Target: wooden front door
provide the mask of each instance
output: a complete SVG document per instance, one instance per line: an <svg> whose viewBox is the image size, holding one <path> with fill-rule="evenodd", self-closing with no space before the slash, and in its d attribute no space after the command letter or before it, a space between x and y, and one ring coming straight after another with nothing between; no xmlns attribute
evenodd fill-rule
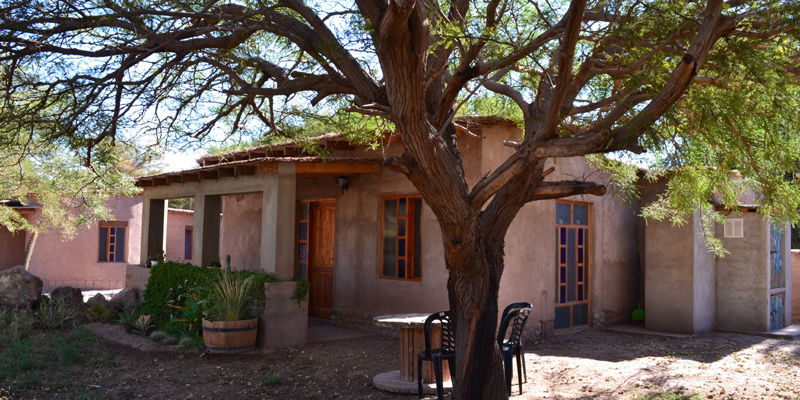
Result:
<svg viewBox="0 0 800 400"><path fill-rule="evenodd" d="M311 222L308 280L311 284L309 296L309 316L330 319L333 301L334 251L335 203L331 201L319 201L309 203Z"/></svg>

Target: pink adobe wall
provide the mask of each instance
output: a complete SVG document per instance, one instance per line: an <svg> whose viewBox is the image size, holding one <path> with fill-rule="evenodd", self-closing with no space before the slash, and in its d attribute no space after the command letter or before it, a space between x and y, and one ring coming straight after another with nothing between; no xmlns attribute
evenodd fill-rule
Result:
<svg viewBox="0 0 800 400"><path fill-rule="evenodd" d="M261 257L260 259L262 211L262 203L263 195L259 193L249 193L247 194L227 195L222 197L223 204L222 209L220 259L221 265L225 266L226 255L231 255L231 269L244 269L254 271L260 270Z"/></svg>
<svg viewBox="0 0 800 400"><path fill-rule="evenodd" d="M45 290L51 290L59 286L66 285L84 289L112 289L124 287L126 264L139 264L142 207L142 195L128 197L120 196L109 199L107 204L111 209L115 221L124 221L128 223L126 234L126 259L121 262L98 262L99 230L97 224L81 229L72 239L64 239L60 231L50 231L38 237L31 257L29 271L43 280Z"/></svg>
<svg viewBox="0 0 800 400"><path fill-rule="evenodd" d="M187 227L193 227L193 222L194 214L192 210L168 209L167 226L167 233L166 254L165 259L169 261L184 262L185 248L185 236Z"/></svg>
<svg viewBox="0 0 800 400"><path fill-rule="evenodd" d="M26 236L25 231L13 233L4 227L0 226L0 271L2 271L24 263L25 242Z"/></svg>

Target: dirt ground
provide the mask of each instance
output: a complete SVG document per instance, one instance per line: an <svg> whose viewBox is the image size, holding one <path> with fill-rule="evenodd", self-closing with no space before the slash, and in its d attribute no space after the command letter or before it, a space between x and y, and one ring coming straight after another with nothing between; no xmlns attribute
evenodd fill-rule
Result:
<svg viewBox="0 0 800 400"><path fill-rule="evenodd" d="M114 355L114 366L89 364L74 380L70 388L36 388L14 394L12 398L29 399L75 398L74 394L80 392L82 398L107 399L331 399L416 399L416 395L391 394L372 388L372 379L376 374L399 368L399 341L376 336L312 344L287 350L261 350L237 356L207 354L196 350L177 351L173 346L160 345L146 338L124 332L120 324L91 324L90 329L101 339L99 345ZM800 342L741 335L715 333L696 336L687 339L625 334L592 330L561 336L554 340L526 346L527 382L523 386L524 394L519 396L518 387L514 386L511 398L526 399L630 399L640 395L665 391L686 395L700 394L703 399L800 399Z"/></svg>

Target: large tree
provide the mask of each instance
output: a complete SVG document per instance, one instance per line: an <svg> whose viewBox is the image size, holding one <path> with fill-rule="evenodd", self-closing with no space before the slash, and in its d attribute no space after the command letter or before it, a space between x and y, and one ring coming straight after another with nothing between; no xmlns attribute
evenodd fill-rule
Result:
<svg viewBox="0 0 800 400"><path fill-rule="evenodd" d="M617 170L621 184L632 180L630 169L602 155L614 152L642 153L653 150L674 173L671 193L657 203L650 215L679 217L680 213L704 205L710 192L722 191L727 204L735 207L735 195L723 186L728 168L736 167L761 194L764 208L784 218L796 218L797 187L783 175L796 169L798 159L797 40L797 1L606 0L602 1L424 0L241 0L230 3L216 0L26 0L4 1L0 13L0 37L4 107L12 107L22 136L27 123L45 127L55 137L79 137L88 163L97 147L126 132L140 131L164 140L184 135L202 138L219 130L286 134L280 123L309 103L320 113L350 112L387 120L403 141L405 154L387 161L387 167L407 176L423 196L441 225L450 304L458 342L454 398L494 399L507 397L495 335L505 233L520 209L529 202L581 194L603 195L608 187L591 181L549 181L548 159L589 155L605 171ZM481 108L481 101L513 107L525 134L510 145L517 150L500 166L471 187L466 182L456 134L459 107Z"/></svg>

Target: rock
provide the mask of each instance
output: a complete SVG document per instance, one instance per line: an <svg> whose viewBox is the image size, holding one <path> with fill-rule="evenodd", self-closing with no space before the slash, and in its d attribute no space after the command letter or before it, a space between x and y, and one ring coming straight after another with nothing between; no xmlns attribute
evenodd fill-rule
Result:
<svg viewBox="0 0 800 400"><path fill-rule="evenodd" d="M116 309L121 310L128 306L132 306L136 305L139 301L138 293L136 289L132 287L126 287L111 298L110 302L110 306Z"/></svg>
<svg viewBox="0 0 800 400"><path fill-rule="evenodd" d="M84 307L83 297L81 289L75 288L68 286L60 286L52 291L50 295L51 299L55 300L59 299L71 305L79 310L80 310Z"/></svg>
<svg viewBox="0 0 800 400"><path fill-rule="evenodd" d="M91 308L98 304L105 307L109 307L109 302L105 297L105 296L100 293L97 293L96 295L89 299L86 303L86 308Z"/></svg>
<svg viewBox="0 0 800 400"><path fill-rule="evenodd" d="M11 309L31 309L34 303L42 293L43 281L39 278L29 273L23 266L19 265L7 270L0 272L0 308Z"/></svg>

